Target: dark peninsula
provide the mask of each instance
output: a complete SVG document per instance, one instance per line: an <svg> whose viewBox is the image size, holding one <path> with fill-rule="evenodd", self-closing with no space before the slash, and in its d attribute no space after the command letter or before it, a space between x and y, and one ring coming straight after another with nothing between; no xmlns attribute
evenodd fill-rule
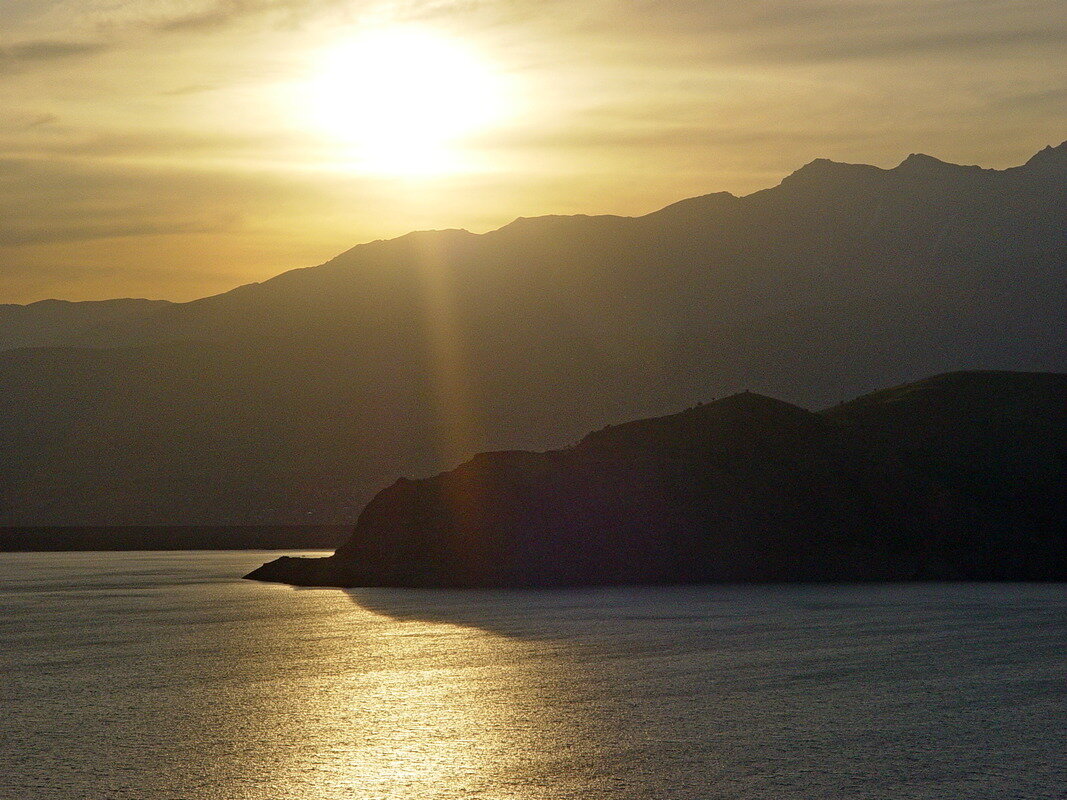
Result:
<svg viewBox="0 0 1067 800"><path fill-rule="evenodd" d="M352 537L330 558L282 558L262 566L246 577L300 585L425 587L518 587L774 581L1067 580L1067 375L1047 373L958 372L871 394L817 413L758 394L742 393L667 416L608 427L590 434L570 448L541 453L517 451L483 453L451 471L421 480L400 480L378 493L362 512Z"/></svg>

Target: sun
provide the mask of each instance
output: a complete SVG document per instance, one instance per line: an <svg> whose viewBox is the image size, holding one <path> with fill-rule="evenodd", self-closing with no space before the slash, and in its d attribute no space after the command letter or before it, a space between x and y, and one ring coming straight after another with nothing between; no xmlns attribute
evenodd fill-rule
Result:
<svg viewBox="0 0 1067 800"><path fill-rule="evenodd" d="M463 169L459 146L465 137L485 131L503 117L507 103L502 76L492 64L455 39L422 29L392 29L373 32L336 44L321 56L315 73L306 89L312 123L320 132L342 143L359 169L367 172L404 175L430 175Z"/></svg>

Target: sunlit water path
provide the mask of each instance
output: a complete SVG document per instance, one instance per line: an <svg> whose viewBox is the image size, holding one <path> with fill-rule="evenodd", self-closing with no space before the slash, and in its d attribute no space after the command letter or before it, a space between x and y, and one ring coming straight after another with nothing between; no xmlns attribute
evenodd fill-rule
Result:
<svg viewBox="0 0 1067 800"><path fill-rule="evenodd" d="M550 592L475 592L299 590L237 579L271 554L243 553L0 554L0 797L4 800L337 800L341 798L565 800L569 798L834 798L1060 798L1065 790L1067 590L1063 585L953 585L685 588Z"/></svg>

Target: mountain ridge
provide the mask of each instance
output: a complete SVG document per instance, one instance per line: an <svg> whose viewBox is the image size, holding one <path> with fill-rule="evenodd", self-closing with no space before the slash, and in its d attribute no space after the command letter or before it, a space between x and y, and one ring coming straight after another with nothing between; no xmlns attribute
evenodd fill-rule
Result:
<svg viewBox="0 0 1067 800"><path fill-rule="evenodd" d="M724 205L775 190L798 176L845 174L851 171L867 175L882 174L928 172L932 169L946 169L969 173L1002 174L1044 166L1067 169L1067 140L1058 145L1047 145L1022 164L1001 169L984 168L976 165L962 165L944 161L924 153L911 153L895 167L885 168L860 163L840 162L825 158L816 158L786 176L775 186L742 195L721 191L682 199L647 213L633 216L605 214L549 214L532 217L521 216L502 226L483 233L474 233L462 228L417 230L389 239L378 239L358 244L319 264L290 269L264 280L246 283L217 294L182 302L128 298L86 301L73 301L50 298L23 304L0 304L0 314L10 310L61 304L90 307L121 303L151 303L160 306L188 306L248 291L288 275L326 267L362 248L384 245L414 237L457 234L467 237L481 237L520 227L572 220L583 221L598 219L623 220L640 220L695 206L704 211L714 201ZM0 350L7 348L3 328L3 318L0 316Z"/></svg>
<svg viewBox="0 0 1067 800"><path fill-rule="evenodd" d="M0 391L12 398L0 427L0 524L350 524L367 498L394 474L432 474L484 450L557 447L607 423L655 415L747 388L809 407L951 369L1064 370L1067 362L1063 309L1067 303L1067 172L1059 170L1063 144L1026 169L905 175L878 168L861 169L862 180L803 179L737 198L721 193L682 201L641 217L550 217L521 221L481 235L463 231L423 232L357 246L324 265L296 270L210 298L167 306L94 331L112 346L93 351L0 350Z"/></svg>

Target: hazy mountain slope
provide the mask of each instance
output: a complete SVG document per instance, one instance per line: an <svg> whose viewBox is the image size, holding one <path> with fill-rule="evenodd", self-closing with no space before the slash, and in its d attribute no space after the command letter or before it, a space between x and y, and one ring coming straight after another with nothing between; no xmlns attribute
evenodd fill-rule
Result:
<svg viewBox="0 0 1067 800"><path fill-rule="evenodd" d="M356 247L325 265L291 272L214 297L167 307L109 329L111 335L142 347L109 354L20 350L0 354L0 390L12 398L10 412L0 423L0 522L339 522L351 520L371 490L397 474L428 474L482 449L557 447L609 421L653 415L748 387L816 407L874 388L953 369L1067 370L1067 144L1038 153L1027 165L1002 171L957 166L915 155L893 170L816 160L771 189L740 198L722 193L686 200L644 217L548 217L520 220L483 236L460 231L424 232Z"/></svg>
<svg viewBox="0 0 1067 800"><path fill-rule="evenodd" d="M749 320L780 309L862 296L881 297L888 291L912 294L936 288L1025 294L1046 289L1051 269L1062 271L1067 252L1067 143L1039 154L1024 166L1002 171L952 165L915 155L893 170L815 160L777 186L739 199L723 193L688 200L644 217L547 217L521 220L480 237L461 231L424 232L356 247L323 266L286 273L271 280L170 309L156 316L145 334L218 339L248 333L300 334L310 321L317 327L374 325L378 315L415 317L429 301L427 283L437 271L446 271L453 301L463 321L471 311L486 312L487 300L515 302L508 323L522 322L534 312L589 317L591 309L608 308L624 317L618 322L596 319L606 333L625 334L628 324ZM271 312L257 316L247 313L251 307Z"/></svg>
<svg viewBox="0 0 1067 800"><path fill-rule="evenodd" d="M293 583L356 586L525 586L773 580L1063 580L1067 575L1067 374L956 373L873 395L819 414L755 394L736 395L674 415L602 429L563 451L484 453L452 471L418 481L401 480L379 493L362 512L351 539L328 559L281 559L265 565L247 577Z"/></svg>
<svg viewBox="0 0 1067 800"><path fill-rule="evenodd" d="M417 427L419 421L396 413L396 409L423 404L425 392L417 385L380 390L358 386L357 373L343 355L316 353L272 343L238 349L216 345L176 344L113 350L56 349L0 352L0 379L6 407L0 426L0 516L9 524L23 524L27 518L47 524L90 521L152 524L162 520L177 523L216 520L222 523L282 519L299 522L313 519L292 509L327 508L342 519L358 512L357 500L415 462L429 467L438 461L418 449L433 438Z"/></svg>
<svg viewBox="0 0 1067 800"><path fill-rule="evenodd" d="M57 300L47 300L25 305L0 305L0 350L26 347L81 346L103 347L128 344L131 329L138 323L171 303L139 299L119 299L102 301L72 302Z"/></svg>

